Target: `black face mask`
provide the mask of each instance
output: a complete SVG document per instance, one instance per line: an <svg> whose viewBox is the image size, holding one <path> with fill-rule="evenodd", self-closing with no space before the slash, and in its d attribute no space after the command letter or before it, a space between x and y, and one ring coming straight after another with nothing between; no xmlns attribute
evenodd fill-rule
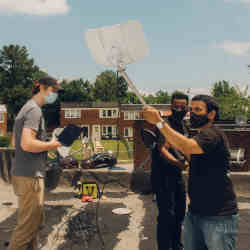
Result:
<svg viewBox="0 0 250 250"><path fill-rule="evenodd" d="M180 121L183 120L183 119L185 116L187 112L187 111L186 109L178 110L173 108L171 109L172 111L173 116L176 120Z"/></svg>
<svg viewBox="0 0 250 250"><path fill-rule="evenodd" d="M208 118L207 114L203 115L198 115L192 112L190 112L190 123L191 127L196 129L197 128L203 127L203 126L209 122L209 118Z"/></svg>

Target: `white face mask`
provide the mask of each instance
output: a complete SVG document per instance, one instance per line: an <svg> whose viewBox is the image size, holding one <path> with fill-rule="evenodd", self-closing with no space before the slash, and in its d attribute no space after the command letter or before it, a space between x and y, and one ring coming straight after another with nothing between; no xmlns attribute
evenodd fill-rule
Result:
<svg viewBox="0 0 250 250"><path fill-rule="evenodd" d="M45 103L47 104L51 104L55 102L58 96L58 94L53 92L49 92L51 93L49 95L45 97Z"/></svg>

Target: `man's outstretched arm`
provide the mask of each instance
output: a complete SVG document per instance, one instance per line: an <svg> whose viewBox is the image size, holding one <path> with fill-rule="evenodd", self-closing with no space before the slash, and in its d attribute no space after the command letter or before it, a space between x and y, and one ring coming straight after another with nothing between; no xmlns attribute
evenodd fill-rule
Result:
<svg viewBox="0 0 250 250"><path fill-rule="evenodd" d="M191 154L202 154L204 153L202 149L197 142L193 139L188 138L177 132L168 125L161 117L158 111L158 110L155 109L151 107L145 107L143 112L143 116L145 120L154 125L158 124L158 129L159 127L160 131L164 136L166 140L170 145L183 153L189 160Z"/></svg>

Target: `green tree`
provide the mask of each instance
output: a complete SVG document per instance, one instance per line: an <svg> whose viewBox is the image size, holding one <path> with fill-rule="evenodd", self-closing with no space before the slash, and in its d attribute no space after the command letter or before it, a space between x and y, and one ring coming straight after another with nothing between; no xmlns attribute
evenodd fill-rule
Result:
<svg viewBox="0 0 250 250"><path fill-rule="evenodd" d="M106 102L110 102L117 101L123 102L123 98L127 99L126 98L126 94L128 89L128 86L125 80L120 76L117 77L117 75L114 71L108 70L106 70L97 76L96 80L94 84L94 95L95 99Z"/></svg>
<svg viewBox="0 0 250 250"><path fill-rule="evenodd" d="M125 104L140 104L140 101L136 95L132 92L129 91L125 94L127 95L122 98L122 102L120 103Z"/></svg>
<svg viewBox="0 0 250 250"><path fill-rule="evenodd" d="M161 104L165 104L170 103L171 96L169 95L167 91L160 90L156 92L156 103Z"/></svg>
<svg viewBox="0 0 250 250"><path fill-rule="evenodd" d="M249 120L250 116L250 106L248 94L248 87L247 87L243 90L241 90L239 86L235 83L234 86L230 86L230 84L226 81L221 81L214 84L212 90L212 94L215 98L219 105L220 109L220 119L223 120L235 120L236 117L240 115L247 117Z"/></svg>
<svg viewBox="0 0 250 250"><path fill-rule="evenodd" d="M31 58L29 58L29 54L27 48L23 46L15 45L11 45L5 46L0 50L0 101L8 106L8 130L12 129L14 118L20 109L31 96L32 92L32 85L34 80L38 78L42 74L47 74L40 71L38 67L34 64L34 60Z"/></svg>
<svg viewBox="0 0 250 250"><path fill-rule="evenodd" d="M237 93L234 87L232 86L230 86L229 82L222 80L224 81L220 81L213 84L212 91L212 96L216 98L224 97L228 96L232 96L236 95L237 97Z"/></svg>
<svg viewBox="0 0 250 250"><path fill-rule="evenodd" d="M156 103L156 99L155 95L151 94L150 94L146 96L144 96L144 98L147 104L152 104Z"/></svg>
<svg viewBox="0 0 250 250"><path fill-rule="evenodd" d="M160 90L158 91L154 94L150 94L150 95L144 97L146 101L147 104L165 104L170 103L170 99L171 97L168 93L167 91Z"/></svg>
<svg viewBox="0 0 250 250"><path fill-rule="evenodd" d="M89 102L93 101L94 97L94 88L87 79L85 82L84 80L80 78L80 79L69 81L71 82L63 81L62 80L61 86L63 90L63 91L60 96L60 101L65 102Z"/></svg>

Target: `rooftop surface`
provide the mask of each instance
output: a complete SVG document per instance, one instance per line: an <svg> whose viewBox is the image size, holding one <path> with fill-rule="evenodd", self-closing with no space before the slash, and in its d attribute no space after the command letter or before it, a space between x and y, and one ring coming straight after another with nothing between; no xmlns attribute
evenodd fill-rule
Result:
<svg viewBox="0 0 250 250"><path fill-rule="evenodd" d="M106 185L104 192L106 199L100 201L98 221L101 234L105 244L105 250L125 250L129 249L134 250L152 250L156 249L156 241L155 237L157 210L156 204L152 200L152 195L141 195L123 187L118 187ZM42 250L71 249L76 250L80 249L97 250L101 249L101 245L100 234L95 234L89 244L84 248L82 243L74 242L69 239L65 239L65 234L67 222L77 214L83 211L87 212L93 215L96 211L97 203L83 203L78 199L74 197L74 191L72 187L66 186L59 186L53 191L46 194L45 210L46 216L46 225L41 235ZM240 227L238 243L238 250L250 250L250 190L249 186L250 180L250 173L238 173L232 173L235 181L240 211L239 221ZM12 231L16 225L17 207L17 201L12 189L11 185L0 182L1 195L0 212L0 250L4 250L3 246L4 242L9 240ZM133 166L129 164L125 165L118 165L122 170L111 170L105 169L91 171L97 174L108 173L110 177L115 177L118 173L123 174L132 175ZM119 215L112 213L113 208L130 208L131 215ZM100 184L100 189L104 186Z"/></svg>

